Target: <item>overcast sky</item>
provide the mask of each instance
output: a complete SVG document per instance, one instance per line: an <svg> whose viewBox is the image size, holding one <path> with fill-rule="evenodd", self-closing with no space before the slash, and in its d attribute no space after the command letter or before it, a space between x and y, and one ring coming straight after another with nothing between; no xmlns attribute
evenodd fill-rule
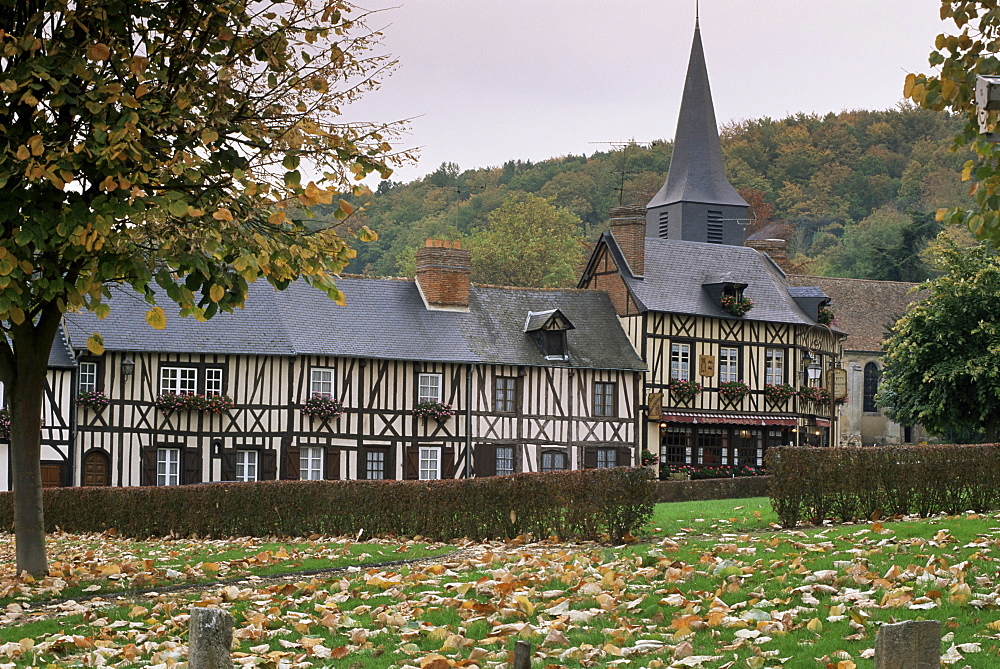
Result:
<svg viewBox="0 0 1000 669"><path fill-rule="evenodd" d="M351 110L352 117L381 121L412 118L412 129L400 144L420 149L419 163L398 170L392 179L410 182L449 160L466 169L499 165L510 159L540 160L570 154L588 154L610 147L599 142L642 141L673 137L695 20L695 0L401 0L359 0L365 8L391 8L373 18L373 27L385 27L384 46L401 61L395 74ZM899 102L906 72L928 72L927 58L937 34L955 28L939 20L939 0L701 0L701 28L718 123L767 116L778 119L792 113L891 108Z"/></svg>

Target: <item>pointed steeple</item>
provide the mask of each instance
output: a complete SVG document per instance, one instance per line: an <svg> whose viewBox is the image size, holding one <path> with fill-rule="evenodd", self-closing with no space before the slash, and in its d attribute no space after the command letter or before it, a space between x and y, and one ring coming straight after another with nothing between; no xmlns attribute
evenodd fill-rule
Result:
<svg viewBox="0 0 1000 669"><path fill-rule="evenodd" d="M743 244L742 229L737 221L746 224L748 205L730 183L726 175L704 56L699 23L697 18L669 171L665 184L647 205L647 235L694 241L712 241L729 244ZM718 225L720 221L731 225L724 225L724 239L719 239ZM714 225L712 233L708 232L710 220Z"/></svg>

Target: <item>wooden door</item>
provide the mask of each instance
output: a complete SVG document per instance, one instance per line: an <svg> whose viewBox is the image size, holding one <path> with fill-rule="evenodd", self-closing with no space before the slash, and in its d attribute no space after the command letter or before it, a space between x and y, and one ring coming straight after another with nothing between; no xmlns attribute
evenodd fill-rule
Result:
<svg viewBox="0 0 1000 669"><path fill-rule="evenodd" d="M93 451L84 456L83 467L83 473L82 486L105 486L110 485L110 469L108 455L100 451Z"/></svg>
<svg viewBox="0 0 1000 669"><path fill-rule="evenodd" d="M42 487L44 488L61 486L61 466L57 464L42 464L41 466Z"/></svg>

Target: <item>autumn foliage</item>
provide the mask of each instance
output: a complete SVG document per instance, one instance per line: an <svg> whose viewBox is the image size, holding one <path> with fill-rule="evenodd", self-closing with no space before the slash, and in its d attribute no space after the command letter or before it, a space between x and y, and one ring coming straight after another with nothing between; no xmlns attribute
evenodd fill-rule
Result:
<svg viewBox="0 0 1000 669"><path fill-rule="evenodd" d="M519 474L514 476L418 482L406 481L287 481L152 487L103 487L46 489L44 497L47 531L98 532L114 528L124 536L141 537L172 535L209 537L294 535L381 535L420 536L437 540L503 538L526 535L594 540L606 537L616 541L645 524L653 512L655 485L652 472L643 467ZM0 494L0 527L9 528L13 524L10 492Z"/></svg>
<svg viewBox="0 0 1000 669"><path fill-rule="evenodd" d="M848 448L779 447L768 450L767 459L772 475L770 494L771 503L782 524L789 528L804 520L820 521L830 518L846 521L873 519L900 514L918 514L922 516L943 512L953 514L969 510L979 512L1000 508L1000 444Z"/></svg>

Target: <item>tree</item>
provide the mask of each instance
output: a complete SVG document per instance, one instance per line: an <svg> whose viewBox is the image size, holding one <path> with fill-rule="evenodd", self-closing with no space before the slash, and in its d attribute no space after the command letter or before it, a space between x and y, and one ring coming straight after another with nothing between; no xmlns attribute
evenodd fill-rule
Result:
<svg viewBox="0 0 1000 669"><path fill-rule="evenodd" d="M895 325L885 343L885 367L878 400L892 419L904 424L920 424L933 433L985 431L986 442L996 442L1000 436L1000 268L996 247L991 244L982 244L972 248L963 248L942 234L932 249L935 265L945 274L922 284L927 293L926 299L916 303Z"/></svg>
<svg viewBox="0 0 1000 669"><path fill-rule="evenodd" d="M487 228L474 231L467 244L472 253L472 279L479 283L518 286L549 287L562 287L574 285L583 259L584 241L579 231L580 219L565 209L556 208L545 199L527 194L522 198L509 200L489 214Z"/></svg>
<svg viewBox="0 0 1000 669"><path fill-rule="evenodd" d="M394 62L374 52L379 36L367 29L353 6L339 0L149 0L143 3L101 0L0 0L0 227L0 374L11 411L10 453L13 476L17 570L37 574L46 572L39 456L40 418L47 357L64 311L87 309L106 316L111 284L131 285L149 301L148 323L162 328L166 317L153 289L156 284L183 316L206 318L243 305L248 282L262 277L279 289L300 276L341 300L332 278L354 253L332 229L308 232L293 212L327 203L373 170L387 178L394 156L386 140L394 129L340 121L341 108L377 84ZM87 342L93 353L104 351L97 332ZM352 207L341 199L338 218L347 218ZM303 171L318 176L304 184Z"/></svg>
<svg viewBox="0 0 1000 669"><path fill-rule="evenodd" d="M950 109L966 122L954 142L955 149L971 145L976 157L966 162L962 174L963 180L972 180L972 192L975 198L975 209L954 208L949 211L940 210L940 220L964 224L980 239L1000 242L1000 145L989 142L980 134L975 96L977 75L1000 75L1000 59L996 56L1000 47L1000 14L995 1L943 0L941 7L941 19L951 19L960 31L959 35L940 34L936 37L934 50L929 54L929 65L939 68L939 75L907 74L903 94L922 107L933 110ZM989 120L995 134L1000 113L994 111L989 113Z"/></svg>

